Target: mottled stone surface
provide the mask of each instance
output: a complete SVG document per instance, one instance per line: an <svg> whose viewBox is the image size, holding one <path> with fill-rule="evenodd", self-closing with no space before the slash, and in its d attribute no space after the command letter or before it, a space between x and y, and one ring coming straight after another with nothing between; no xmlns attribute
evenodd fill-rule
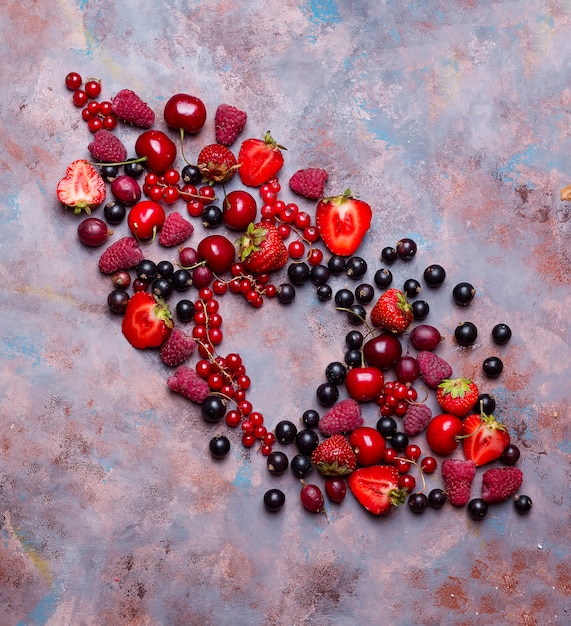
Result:
<svg viewBox="0 0 571 626"><path fill-rule="evenodd" d="M0 622L5 626L305 625L388 624L402 625L567 624L571 622L569 466L571 447L569 404L570 203L560 201L559 189L571 183L571 5L569 1L424 2L315 0L230 2L219 0L155 3L48 0L41 2L4 2L1 8L0 199L2 300L0 363ZM530 516L517 516L510 502L494 506L480 524L452 506L417 517L404 508L381 520L368 515L350 495L342 506L329 506L328 516L312 516L298 505L299 484L289 475L272 478L260 453L244 451L234 431L232 453L220 464L207 457L208 438L225 427L205 425L196 406L166 389L167 370L154 352L137 352L122 338L119 321L106 310L109 280L96 270L101 250L81 247L76 236L78 218L58 205L54 188L71 160L88 157L89 132L63 83L67 71L102 79L105 98L124 88L134 89L157 113L157 128L164 128L160 114L169 95L183 91L202 97L210 113L203 132L185 141L188 156L213 139L213 112L224 101L248 111L247 136L260 136L268 129L288 149L281 179L288 202L287 179L298 167L325 167L329 173L326 194L340 193L347 187L374 207L373 225L359 253L370 261L370 282L382 247L408 235L420 244L415 260L394 265L395 284L420 275L429 263L441 263L449 272L443 288L425 293L432 307L429 319L447 337L441 351L459 375L472 376L497 399L498 413L522 450L523 490L535 501ZM270 425L316 407L315 392L328 362L342 359L348 325L331 303L319 303L308 284L287 309L270 300L258 311L229 295L221 301L225 335L221 353L240 352L252 379L251 400ZM472 349L460 349L453 341L454 326L468 318L480 327L480 339ZM477 298L464 310L450 303L450 287L463 279L477 286ZM276 516L263 511L262 494L273 485L286 491L287 506ZM479 366L490 353L500 355L506 366L501 378L486 381ZM508 346L494 347L489 333L496 322L508 322L515 333ZM121 127L118 132L132 154L137 129ZM379 410L367 404L366 422L375 425ZM168 254L154 246L148 252L156 261ZM429 488L441 485L437 474L427 478ZM356 284L339 277L334 288ZM300 207L311 212L315 204L299 200Z"/></svg>

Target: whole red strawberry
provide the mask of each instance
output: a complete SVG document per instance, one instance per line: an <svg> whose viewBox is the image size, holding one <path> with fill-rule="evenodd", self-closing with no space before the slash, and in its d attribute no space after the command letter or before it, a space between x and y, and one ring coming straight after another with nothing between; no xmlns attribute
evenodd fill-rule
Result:
<svg viewBox="0 0 571 626"><path fill-rule="evenodd" d="M60 180L57 186L57 196L60 202L67 208L72 208L76 214L80 214L83 209L87 214L91 214L91 209L97 207L104 201L106 194L105 182L98 171L89 163L85 160L81 159L72 162L68 167L64 178Z"/></svg>
<svg viewBox="0 0 571 626"><path fill-rule="evenodd" d="M223 145L217 144L211 144L204 147L198 155L197 164L205 182L214 183L223 183L229 181L234 175L238 166L236 158L230 149Z"/></svg>
<svg viewBox="0 0 571 626"><path fill-rule="evenodd" d="M262 139L253 138L247 139L243 142L238 153L239 175L243 184L254 187L258 187L277 175L285 162L281 150L286 149L277 143L272 137L268 130Z"/></svg>
<svg viewBox="0 0 571 626"><path fill-rule="evenodd" d="M265 222L251 223L242 237L237 240L238 255L245 268L249 271L255 273L267 273L281 269L288 262L288 254L287 249L275 226Z"/></svg>
<svg viewBox="0 0 571 626"><path fill-rule="evenodd" d="M464 417L470 413L478 400L479 391L477 385L472 381L464 377L452 379L445 379L438 385L436 393L437 401L444 412L460 417Z"/></svg>
<svg viewBox="0 0 571 626"><path fill-rule="evenodd" d="M348 440L341 433L330 437L319 444L312 454L312 462L317 469L322 475L329 476L341 476L349 474L356 468L356 456Z"/></svg>
<svg viewBox="0 0 571 626"><path fill-rule="evenodd" d="M404 333L414 319L412 308L403 292L396 288L390 288L381 295L371 312L371 321L375 326L384 328L397 334Z"/></svg>

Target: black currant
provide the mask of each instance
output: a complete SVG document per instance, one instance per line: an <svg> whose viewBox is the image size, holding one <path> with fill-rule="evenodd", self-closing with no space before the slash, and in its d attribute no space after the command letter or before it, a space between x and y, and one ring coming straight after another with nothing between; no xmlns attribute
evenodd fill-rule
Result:
<svg viewBox="0 0 571 626"><path fill-rule="evenodd" d="M285 502L285 496L284 492L276 488L274 488L265 492L263 499L264 505L267 510L271 512L275 512L281 509Z"/></svg>
<svg viewBox="0 0 571 626"><path fill-rule="evenodd" d="M359 304L364 305L370 303L373 299L375 294L374 287L369 284L365 283L358 286L355 290L355 298Z"/></svg>
<svg viewBox="0 0 571 626"><path fill-rule="evenodd" d="M398 259L398 254L395 248L389 246L382 249L381 254L381 260L388 264L392 264Z"/></svg>
<svg viewBox="0 0 571 626"><path fill-rule="evenodd" d="M130 298L129 294L123 289L115 289L108 294L107 300L108 308L114 313L120 314L124 314L128 303Z"/></svg>
<svg viewBox="0 0 571 626"><path fill-rule="evenodd" d="M302 422L306 428L311 429L317 428L319 422L320 416L317 411L312 409L307 409L302 415Z"/></svg>
<svg viewBox="0 0 571 626"><path fill-rule="evenodd" d="M499 458L499 462L504 465L511 466L515 465L518 461L521 454L519 448L514 444L509 444L502 453Z"/></svg>
<svg viewBox="0 0 571 626"><path fill-rule="evenodd" d="M470 517L474 520L479 520L483 519L486 515L488 511L488 505L483 499L479 498L474 498L468 502L467 507L467 511Z"/></svg>
<svg viewBox="0 0 571 626"><path fill-rule="evenodd" d="M495 398L491 395L487 393L483 393L478 396L478 399L474 407L474 412L478 414L492 415L496 408L496 403Z"/></svg>
<svg viewBox="0 0 571 626"><path fill-rule="evenodd" d="M296 426L291 421L287 420L282 420L277 423L275 428L274 433L278 442L282 444L286 444L290 443L294 440L296 436L298 431Z"/></svg>
<svg viewBox="0 0 571 626"><path fill-rule="evenodd" d="M276 295L278 300L280 304L290 304L295 298L296 293L295 288L290 283L284 283L279 285L276 291Z"/></svg>
<svg viewBox="0 0 571 626"><path fill-rule="evenodd" d="M230 450L231 446L229 439L223 435L219 435L212 438L209 443L209 449L211 456L217 459L220 459L226 456Z"/></svg>
<svg viewBox="0 0 571 626"><path fill-rule="evenodd" d="M318 300L323 302L331 300L333 296L333 291L330 285L326 284L317 286L316 293Z"/></svg>
<svg viewBox="0 0 571 626"><path fill-rule="evenodd" d="M287 273L288 277L292 284L297 286L305 284L309 278L310 274L310 269L307 263L303 262L293 263L288 266Z"/></svg>
<svg viewBox="0 0 571 626"><path fill-rule="evenodd" d="M361 277L366 273L367 269L367 262L361 257L355 256L348 259L346 265L346 275L353 279L357 279Z"/></svg>
<svg viewBox="0 0 571 626"><path fill-rule="evenodd" d="M328 264L329 269L333 275L338 275L344 272L346 268L346 258L338 255L334 255L329 259Z"/></svg>
<svg viewBox="0 0 571 626"><path fill-rule="evenodd" d="M393 276L390 270L386 268L381 268L375 273L374 277L374 281L376 286L382 289L388 288L392 284Z"/></svg>
<svg viewBox="0 0 571 626"><path fill-rule="evenodd" d="M173 290L173 285L170 279L161 277L157 277L151 284L151 289L152 293L166 300L171 294Z"/></svg>
<svg viewBox="0 0 571 626"><path fill-rule="evenodd" d="M357 367L361 365L363 360L363 355L359 349L352 349L347 351L344 356L344 360L348 367Z"/></svg>
<svg viewBox="0 0 571 626"><path fill-rule="evenodd" d="M340 385L344 383L347 373L347 369L343 363L337 362L332 362L327 365L325 372L326 377L329 382L336 385Z"/></svg>
<svg viewBox="0 0 571 626"><path fill-rule="evenodd" d="M428 498L424 493L412 493L408 499L408 505L410 510L415 513L418 514L424 513L428 506L429 505Z"/></svg>
<svg viewBox="0 0 571 626"><path fill-rule="evenodd" d="M157 263L157 273L160 277L170 279L174 271L174 265L170 261L164 260Z"/></svg>
<svg viewBox="0 0 571 626"><path fill-rule="evenodd" d="M492 378L499 377L503 370L503 364L502 360L498 357L493 356L487 358L483 361L482 366L483 371L487 377Z"/></svg>
<svg viewBox="0 0 571 626"><path fill-rule="evenodd" d="M275 475L279 475L283 473L288 469L289 465L289 460L287 456L284 452L280 451L272 451L267 458L267 467L269 472Z"/></svg>
<svg viewBox="0 0 571 626"><path fill-rule="evenodd" d="M405 450L409 443L409 438L406 432L398 431L392 435L391 440L391 446L399 452L401 452Z"/></svg>
<svg viewBox="0 0 571 626"><path fill-rule="evenodd" d="M413 316L416 321L425 319L428 316L430 308L428 303L423 300L416 300L410 304L412 308Z"/></svg>
<svg viewBox="0 0 571 626"><path fill-rule="evenodd" d="M209 205L203 208L201 217L202 223L205 228L215 228L219 226L223 223L223 212L221 208L217 206L213 205Z"/></svg>
<svg viewBox="0 0 571 626"><path fill-rule="evenodd" d="M422 289L421 285L419 281L413 278L410 278L404 281L403 290L407 297L412 298L416 297L420 293Z"/></svg>
<svg viewBox="0 0 571 626"><path fill-rule="evenodd" d="M358 304L354 304L348 307L347 314L347 318L349 323L356 326L359 325L364 324L366 320L366 309L362 305Z"/></svg>
<svg viewBox="0 0 571 626"><path fill-rule="evenodd" d="M117 225L121 223L125 219L126 213L126 209L125 205L112 201L105 205L103 210L104 216L107 222L112 225Z"/></svg>
<svg viewBox="0 0 571 626"><path fill-rule="evenodd" d="M530 511L533 505L532 500L529 496L521 494L520 496L519 494L514 497L514 505L517 512L521 514L524 514Z"/></svg>
<svg viewBox="0 0 571 626"><path fill-rule="evenodd" d="M123 166L124 174L133 178L138 179L144 173L145 169L144 165L140 162L130 161Z"/></svg>
<svg viewBox="0 0 571 626"><path fill-rule="evenodd" d="M445 280L446 276L446 272L444 268L440 265L436 264L432 264L425 269L423 275L424 280L428 286L433 287L437 287L443 284Z"/></svg>
<svg viewBox="0 0 571 626"><path fill-rule="evenodd" d="M454 334L456 341L459 345L465 347L473 345L477 339L478 333L477 327L474 323L467 321L469 322L463 322L457 325L455 329Z"/></svg>
<svg viewBox="0 0 571 626"><path fill-rule="evenodd" d="M104 165L100 167L100 172L103 179L107 182L112 182L118 176L119 172L119 167L114 165Z"/></svg>
<svg viewBox="0 0 571 626"><path fill-rule="evenodd" d="M334 405L337 401L339 397L339 390L336 385L329 383L323 383L317 388L316 392L316 396L318 401L321 406L326 407L330 407Z"/></svg>
<svg viewBox="0 0 571 626"><path fill-rule="evenodd" d="M354 303L355 298L353 293L350 289L342 288L335 293L334 301L337 307L347 309Z"/></svg>
<svg viewBox="0 0 571 626"><path fill-rule="evenodd" d="M386 439L391 439L397 432L397 423L393 417L387 416L383 416L377 421L376 428L379 433Z"/></svg>
<svg viewBox="0 0 571 626"><path fill-rule="evenodd" d="M461 306L465 306L469 304L473 299L476 293L475 288L470 283L466 282L461 282L454 286L452 292L452 296L455 303Z"/></svg>
<svg viewBox="0 0 571 626"><path fill-rule="evenodd" d="M154 279L157 274L157 265L152 260L148 259L144 259L135 267L135 271L138 277L143 280L148 281Z"/></svg>
<svg viewBox="0 0 571 626"><path fill-rule="evenodd" d="M192 185L196 185L202 182L202 174L198 166L188 164L182 169L181 174L181 178L184 184Z"/></svg>
<svg viewBox="0 0 571 626"><path fill-rule="evenodd" d="M499 323L494 326L492 330L492 337L495 343L499 345L505 344L511 339L512 333L511 329L508 325L503 323Z"/></svg>
<svg viewBox="0 0 571 626"><path fill-rule="evenodd" d="M224 416L226 412L226 405L224 400L218 395L212 394L206 397L206 398L200 406L202 416L205 421L214 423L220 421Z"/></svg>
<svg viewBox="0 0 571 626"><path fill-rule="evenodd" d="M348 348L353 349L359 349L363 345L364 337L360 331L356 330L351 330L346 336L345 341Z"/></svg>
<svg viewBox="0 0 571 626"><path fill-rule="evenodd" d="M331 276L331 272L326 265L316 265L311 268L310 273L310 279L312 283L319 286L327 283Z"/></svg>
<svg viewBox="0 0 571 626"><path fill-rule="evenodd" d="M173 274L171 278L171 282L175 290L180 292L188 290L193 284L192 279L192 275L188 270L184 269L177 269Z"/></svg>
<svg viewBox="0 0 571 626"><path fill-rule="evenodd" d="M429 492L428 497L429 505L435 509L439 509L443 507L447 500L447 496L446 492L439 488L434 488Z"/></svg>
<svg viewBox="0 0 571 626"><path fill-rule="evenodd" d="M194 316L195 311L195 307L193 302L187 299L184 299L177 302L175 309L179 321L184 322L188 322L192 320Z"/></svg>
<svg viewBox="0 0 571 626"><path fill-rule="evenodd" d="M412 239L408 238L403 238L397 242L396 249L397 254L400 259L407 261L411 260L416 254L417 250L417 245Z"/></svg>
<svg viewBox="0 0 571 626"><path fill-rule="evenodd" d="M298 432L295 438L295 442L297 447L299 451L302 455L311 455L311 454L319 444L319 438L317 434L314 430L310 429L303 429Z"/></svg>
<svg viewBox="0 0 571 626"><path fill-rule="evenodd" d="M308 475L312 471L313 467L312 462L310 458L304 454L299 454L294 456L291 460L290 465L290 469L294 476L298 478L302 478Z"/></svg>

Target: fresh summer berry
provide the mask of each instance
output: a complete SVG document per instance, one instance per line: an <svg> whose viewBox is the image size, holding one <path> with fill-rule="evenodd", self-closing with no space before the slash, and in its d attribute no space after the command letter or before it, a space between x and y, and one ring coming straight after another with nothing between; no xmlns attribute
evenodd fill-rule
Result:
<svg viewBox="0 0 571 626"><path fill-rule="evenodd" d="M185 362L193 353L196 347L196 343L194 339L188 335L181 329L175 327L172 331L167 339L160 348L159 355L162 362L169 367L177 367Z"/></svg>
<svg viewBox="0 0 571 626"><path fill-rule="evenodd" d="M410 332L408 336L411 343L417 350L423 350L432 351L440 344L443 338L439 330L433 326L426 324L422 324L414 327Z"/></svg>
<svg viewBox="0 0 571 626"><path fill-rule="evenodd" d="M101 93L101 80L91 79L86 82L84 88L86 93L89 98L97 98Z"/></svg>
<svg viewBox="0 0 571 626"><path fill-rule="evenodd" d="M472 345L476 342L478 335L478 330L476 326L473 322L466 321L461 323L457 325L455 329L454 334L456 341L459 345L463 347L467 347Z"/></svg>
<svg viewBox="0 0 571 626"><path fill-rule="evenodd" d="M504 465L509 466L515 465L518 461L521 455L519 448L513 444L508 444L499 457L499 461Z"/></svg>
<svg viewBox="0 0 571 626"><path fill-rule="evenodd" d="M322 197L328 174L326 170L322 168L307 168L298 170L293 174L289 181L289 188L295 193L309 199L316 200Z"/></svg>
<svg viewBox="0 0 571 626"><path fill-rule="evenodd" d="M415 300L411 305L413 313L414 319L418 321L426 318L430 310L429 304L423 300Z"/></svg>
<svg viewBox="0 0 571 626"><path fill-rule="evenodd" d="M163 112L163 116L166 124L170 128L192 134L198 133L203 127L205 123L207 115L206 107L201 99L191 94L179 93L170 97L166 103Z"/></svg>
<svg viewBox="0 0 571 626"><path fill-rule="evenodd" d="M519 468L511 467L504 467L502 468L492 468L485 471L482 477L482 499L488 503L497 503L506 500L517 493L523 481L523 473Z"/></svg>
<svg viewBox="0 0 571 626"><path fill-rule="evenodd" d="M105 274L109 275L121 270L128 270L134 268L137 264L143 260L144 256L137 240L132 237L123 237L110 245L103 253L100 258L98 264L100 271Z"/></svg>
<svg viewBox="0 0 571 626"><path fill-rule="evenodd" d="M461 419L453 415L444 413L435 416L429 422L426 427L426 439L429 446L433 452L444 455L449 455L458 447L459 443L458 437L462 434L463 425Z"/></svg>
<svg viewBox="0 0 571 626"><path fill-rule="evenodd" d="M284 158L281 150L285 148L276 142L268 131L264 135L263 139L251 138L245 140L241 145L238 155L239 171L239 175L243 184L253 187L259 187L278 174L284 163Z"/></svg>
<svg viewBox="0 0 571 626"><path fill-rule="evenodd" d="M267 467L269 472L275 475L279 475L284 473L288 469L289 465L289 460L286 454L281 451L272 451L267 458Z"/></svg>
<svg viewBox="0 0 571 626"><path fill-rule="evenodd" d="M413 278L408 278L403 284L402 290L408 298L414 298L423 290L419 281Z"/></svg>
<svg viewBox="0 0 571 626"><path fill-rule="evenodd" d="M158 130L148 130L139 135L135 143L135 152L139 158L144 158L147 168L158 175L162 175L173 166L177 153L176 146L169 136Z"/></svg>
<svg viewBox="0 0 571 626"><path fill-rule="evenodd" d="M140 185L137 180L127 175L119 175L111 182L111 191L114 198L119 203L130 206L136 204L140 199L142 194Z"/></svg>
<svg viewBox="0 0 571 626"><path fill-rule="evenodd" d="M382 289L386 289L392 284L393 280L393 276L390 270L386 268L382 268L377 270L374 276L374 281L376 286Z"/></svg>
<svg viewBox="0 0 571 626"><path fill-rule="evenodd" d="M170 390L181 395L194 402L201 403L208 397L210 390L207 382L198 375L194 368L184 365L180 365L177 369L174 374L167 379L167 385Z"/></svg>
<svg viewBox="0 0 571 626"><path fill-rule="evenodd" d="M472 284L465 282L461 282L454 286L452 292L452 296L455 303L460 306L467 306L473 299L475 297L476 291Z"/></svg>
<svg viewBox="0 0 571 626"><path fill-rule="evenodd" d="M337 386L331 383L327 382L319 385L316 391L316 397L320 405L324 407L330 407L334 405L337 401L339 397L339 390Z"/></svg>
<svg viewBox="0 0 571 626"><path fill-rule="evenodd" d="M76 72L71 72L66 75L65 80L65 85L69 90L74 91L80 88L82 84L82 78L80 74Z"/></svg>
<svg viewBox="0 0 571 626"><path fill-rule="evenodd" d="M532 500L529 496L521 494L522 495L516 495L514 499L514 506L517 512L521 514L527 514L531 509L533 504Z"/></svg>
<svg viewBox="0 0 571 626"><path fill-rule="evenodd" d="M234 175L238 166L236 158L230 149L220 144L216 143L205 146L200 152L197 159L197 164L205 182L220 183L224 183L230 180Z"/></svg>
<svg viewBox="0 0 571 626"><path fill-rule="evenodd" d="M367 341L363 348L363 355L367 364L382 370L386 370L396 365L402 355L402 345L398 337L393 332L381 332L380 334Z"/></svg>
<svg viewBox="0 0 571 626"><path fill-rule="evenodd" d="M194 231L194 226L189 222L177 211L173 211L167 215L159 234L159 244L166 247L172 247L181 245L190 238Z"/></svg>
<svg viewBox="0 0 571 626"><path fill-rule="evenodd" d="M453 506L464 506L470 501L471 488L476 472L476 466L472 460L463 461L458 459L446 459L442 465L442 475L445 485L445 489L448 499Z"/></svg>
<svg viewBox="0 0 571 626"><path fill-rule="evenodd" d="M125 337L133 347L141 349L161 346L168 339L173 327L172 317L169 307L162 301L151 294L143 292L134 293L128 304L122 323L122 331Z"/></svg>
<svg viewBox="0 0 571 626"><path fill-rule="evenodd" d="M488 503L481 498L474 498L469 501L467 505L467 511L471 519L478 521L482 519L487 515L488 509Z"/></svg>
<svg viewBox="0 0 571 626"><path fill-rule="evenodd" d="M125 311L130 298L128 294L125 290L121 288L117 288L112 291L108 294L107 301L108 307L111 312L123 315Z"/></svg>
<svg viewBox="0 0 571 626"><path fill-rule="evenodd" d="M215 234L203 238L197 247L197 251L199 258L206 262L211 271L218 273L223 273L231 267L235 260L235 249L234 245L229 239L222 235Z"/></svg>
<svg viewBox="0 0 571 626"><path fill-rule="evenodd" d="M462 377L461 378L445 379L438 385L436 392L437 401L443 412L455 415L462 418L470 413L478 398L479 392L477 385L472 381L466 378Z"/></svg>
<svg viewBox="0 0 571 626"><path fill-rule="evenodd" d="M134 92L128 89L123 89L118 92L112 100L112 112L122 121L137 127L144 128L150 128L154 123L155 119L155 115L151 108Z"/></svg>
<svg viewBox="0 0 571 626"><path fill-rule="evenodd" d="M437 509L442 508L447 501L448 498L446 492L439 488L434 488L429 492L428 497L429 504L432 508Z"/></svg>
<svg viewBox="0 0 571 626"><path fill-rule="evenodd" d="M218 395L213 394L209 394L201 404L201 415L206 422L213 423L219 422L224 416L226 412L226 401Z"/></svg>
<svg viewBox="0 0 571 626"><path fill-rule="evenodd" d="M255 222L257 213L257 206L256 201L253 196L244 190L233 190L225 196L222 206L224 223L229 229L242 231L246 230L249 224Z"/></svg>
<svg viewBox="0 0 571 626"><path fill-rule="evenodd" d="M103 162L116 163L125 161L127 157L127 149L119 138L113 133L105 129L101 129L96 132L94 136L93 141L88 144L88 149L94 159Z"/></svg>
<svg viewBox="0 0 571 626"><path fill-rule="evenodd" d="M493 339L496 344L501 345L508 343L512 335L512 331L508 325L503 323L499 323L494 326L491 333Z"/></svg>
<svg viewBox="0 0 571 626"><path fill-rule="evenodd" d="M267 510L271 512L275 512L280 510L284 506L286 497L284 492L277 488L273 488L265 492L263 499L264 505Z"/></svg>
<svg viewBox="0 0 571 626"><path fill-rule="evenodd" d="M222 435L217 435L210 440L209 445L209 450L212 457L216 459L221 459L225 457L229 452L231 448L230 440L226 436Z"/></svg>
<svg viewBox="0 0 571 626"><path fill-rule="evenodd" d="M317 428L320 420L320 415L316 410L312 409L307 409L309 410L304 411L302 415L302 422L305 427L309 429L313 429ZM334 432L330 434L335 434Z"/></svg>
<svg viewBox="0 0 571 626"><path fill-rule="evenodd" d="M410 494L408 501L409 510L416 514L421 514L425 512L429 505L428 497L423 493L419 493Z"/></svg>
<svg viewBox="0 0 571 626"><path fill-rule="evenodd" d="M354 451L358 464L362 466L368 466L380 463L383 457L386 447L384 438L377 429L369 426L362 426L353 430L349 436L349 442Z"/></svg>
<svg viewBox="0 0 571 626"><path fill-rule="evenodd" d="M452 368L444 359L429 351L423 350L418 353L416 358L420 368L420 375L426 384L435 390L443 380L452 377Z"/></svg>
<svg viewBox="0 0 571 626"><path fill-rule="evenodd" d="M87 217L78 226L77 232L79 240L85 245L91 247L97 247L106 242L113 231L109 231L107 224L101 219L94 217Z"/></svg>
<svg viewBox="0 0 571 626"><path fill-rule="evenodd" d="M294 423L288 420L282 420L277 423L274 430L276 438L279 443L286 444L290 443L294 441L298 431Z"/></svg>
<svg viewBox="0 0 571 626"><path fill-rule="evenodd" d="M284 267L288 260L288 254L287 249L275 226L268 223L259 222L250 224L245 233L237 242L238 255L245 268L251 272L260 273L269 273L280 269Z"/></svg>
<svg viewBox="0 0 571 626"><path fill-rule="evenodd" d="M348 188L343 194L336 196L320 199L316 209L316 225L323 242L333 255L350 256L357 250L370 227L372 216L372 210L369 204L352 196L351 192Z"/></svg>
<svg viewBox="0 0 571 626"><path fill-rule="evenodd" d="M500 357L492 356L485 359L482 364L482 369L485 375L490 378L497 378L502 373L503 369L503 363Z"/></svg>
<svg viewBox="0 0 571 626"><path fill-rule="evenodd" d="M324 509L324 498L321 490L317 485L311 484L304 484L300 493L300 500L305 509L314 513L321 513Z"/></svg>
<svg viewBox="0 0 571 626"><path fill-rule="evenodd" d="M112 225L116 225L122 223L126 216L126 210L125 206L119 203L113 201L106 204L103 209L103 213L105 218L108 223Z"/></svg>
<svg viewBox="0 0 571 626"><path fill-rule="evenodd" d="M416 255L417 249L417 245L415 241L409 238L403 238L397 242L395 247L398 257L403 260L408 261L412 259Z"/></svg>
<svg viewBox="0 0 571 626"><path fill-rule="evenodd" d="M391 288L382 294L371 312L371 321L374 326L382 327L389 331L396 333L404 333L407 329L413 320L413 316L411 307L403 292L395 288Z"/></svg>
<svg viewBox="0 0 571 626"><path fill-rule="evenodd" d="M407 491L398 488L399 473L394 467L383 465L375 465L364 468L358 468L349 475L348 484L349 488L359 503L367 510L375 515L387 515L392 508L404 503L407 496Z"/></svg>
<svg viewBox="0 0 571 626"><path fill-rule="evenodd" d="M425 269L423 275L424 280L428 286L433 287L438 287L444 283L446 276L446 272L444 268L440 265L436 264L432 264Z"/></svg>
<svg viewBox="0 0 571 626"><path fill-rule="evenodd" d="M313 467L311 460L306 454L296 454L291 460L290 465L290 469L293 475L299 478L303 478L309 474L312 471Z"/></svg>
<svg viewBox="0 0 571 626"><path fill-rule="evenodd" d="M486 464L499 458L510 443L510 435L505 425L495 419L494 415L478 414L473 414L468 416L464 419L462 431L463 444L463 449L465 457L471 460L478 466Z"/></svg>
<svg viewBox="0 0 571 626"><path fill-rule="evenodd" d="M357 462L355 454L348 440L342 434L333 435L318 445L312 453L311 459L313 464L323 476L343 476L348 474L354 470Z"/></svg>
<svg viewBox="0 0 571 626"><path fill-rule="evenodd" d="M301 454L310 456L319 444L319 438L317 434L314 430L308 429L304 429L297 432L295 439L295 443L298 449Z"/></svg>
<svg viewBox="0 0 571 626"><path fill-rule="evenodd" d="M105 182L97 170L85 160L80 159L72 162L68 167L64 178L60 180L57 186L57 196L59 201L67 208L73 209L75 214L79 214L82 210L90 215L92 209L98 207L105 199Z"/></svg>
<svg viewBox="0 0 571 626"><path fill-rule="evenodd" d="M371 365L366 367L352 367L348 372L345 381L345 386L349 396L358 402L367 402L372 400L379 396L382 391L384 383L384 377L381 370Z"/></svg>
<svg viewBox="0 0 571 626"><path fill-rule="evenodd" d="M347 490L347 486L345 481L341 478L333 477L328 477L325 481L325 491L327 496L331 502L337 503L341 503L345 498Z"/></svg>
<svg viewBox="0 0 571 626"><path fill-rule="evenodd" d="M246 125L247 119L247 113L234 106L228 104L222 103L216 109L214 121L216 142L225 146L229 146L234 143Z"/></svg>

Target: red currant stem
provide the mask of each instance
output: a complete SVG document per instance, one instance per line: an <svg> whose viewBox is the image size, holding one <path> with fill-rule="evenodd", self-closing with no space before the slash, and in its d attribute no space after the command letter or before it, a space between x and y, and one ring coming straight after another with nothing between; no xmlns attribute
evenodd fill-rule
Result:
<svg viewBox="0 0 571 626"><path fill-rule="evenodd" d="M409 404L416 405L421 405L425 403L428 398L428 394L427 390L423 387L419 387L425 391L425 396L423 400L419 401L415 401L407 399L406 400Z"/></svg>
<svg viewBox="0 0 571 626"><path fill-rule="evenodd" d="M184 266L179 263L176 265L182 269L189 270L197 269L196 268L201 266L206 265L206 261L202 261L190 266Z"/></svg>
<svg viewBox="0 0 571 626"><path fill-rule="evenodd" d="M305 237L303 235L297 227L291 224L288 224L276 216L276 220L281 223L287 225L290 229L294 231L301 240L308 244L309 248L308 252L304 259L292 260L292 263L300 263L308 261L311 255L313 248L313 242L310 241Z"/></svg>
<svg viewBox="0 0 571 626"><path fill-rule="evenodd" d="M211 198L209 197L202 196L199 194L193 194L189 192L179 189L179 195L187 197L191 199L203 200L211 202L215 202L219 199L215 196ZM158 184L161 186L167 187L170 185L162 184Z"/></svg>
<svg viewBox="0 0 571 626"><path fill-rule="evenodd" d="M418 493L423 493L426 489L426 482L424 476L424 471L423 471L421 466L413 460L405 457L395 457L395 460L404 461L405 461L415 466L419 471L423 486L421 491Z"/></svg>

